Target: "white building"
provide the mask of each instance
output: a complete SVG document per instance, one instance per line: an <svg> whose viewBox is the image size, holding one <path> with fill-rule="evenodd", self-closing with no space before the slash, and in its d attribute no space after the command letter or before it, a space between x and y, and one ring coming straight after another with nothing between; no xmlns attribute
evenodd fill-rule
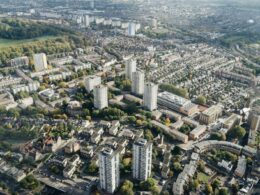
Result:
<svg viewBox="0 0 260 195"><path fill-rule="evenodd" d="M136 24L131 22L130 24L129 22L128 29L128 36L135 36L136 30Z"/></svg>
<svg viewBox="0 0 260 195"><path fill-rule="evenodd" d="M18 85L16 85L12 86L11 90L13 94L16 94L22 91L33 92L38 90L40 86L40 83L38 81L34 81L34 82L26 84Z"/></svg>
<svg viewBox="0 0 260 195"><path fill-rule="evenodd" d="M152 157L152 142L148 142L147 140L140 138L133 143L133 178L135 179L142 180L146 180L151 175Z"/></svg>
<svg viewBox="0 0 260 195"><path fill-rule="evenodd" d="M88 15L84 15L83 20L83 26L85 27L89 27L90 23L90 19Z"/></svg>
<svg viewBox="0 0 260 195"><path fill-rule="evenodd" d="M101 77L97 76L90 76L86 78L85 81L85 86L87 91L89 92L93 90L94 88L95 87L101 84Z"/></svg>
<svg viewBox="0 0 260 195"><path fill-rule="evenodd" d="M127 61L126 64L126 69L125 67L126 74L126 78L132 80L132 76L133 72L136 72L136 60L131 59Z"/></svg>
<svg viewBox="0 0 260 195"><path fill-rule="evenodd" d="M143 72L139 71L135 72L133 72L132 75L132 85L131 89L132 93L139 95L142 95L144 92L144 84L145 76Z"/></svg>
<svg viewBox="0 0 260 195"><path fill-rule="evenodd" d="M36 72L38 72L46 70L48 67L47 63L47 59L46 54L42 53L38 54L34 54L33 59L34 59L34 63Z"/></svg>
<svg viewBox="0 0 260 195"><path fill-rule="evenodd" d="M100 152L99 157L99 167L100 185L101 189L102 189L109 193L113 194L116 189L119 185L119 176L120 178L119 169L119 155L116 151L115 153L111 148L105 148Z"/></svg>
<svg viewBox="0 0 260 195"><path fill-rule="evenodd" d="M144 107L148 108L147 109L151 111L157 109L157 99L158 89L158 85L157 85L153 83L149 82L150 83L146 83L144 89L144 94L143 98L144 102Z"/></svg>
<svg viewBox="0 0 260 195"><path fill-rule="evenodd" d="M29 58L26 56L22 56L24 57L18 57L10 60L11 67L12 66L28 66L29 64Z"/></svg>
<svg viewBox="0 0 260 195"><path fill-rule="evenodd" d="M102 109L106 107L108 107L108 88L106 86L102 85L99 85L94 88L94 107L98 109Z"/></svg>

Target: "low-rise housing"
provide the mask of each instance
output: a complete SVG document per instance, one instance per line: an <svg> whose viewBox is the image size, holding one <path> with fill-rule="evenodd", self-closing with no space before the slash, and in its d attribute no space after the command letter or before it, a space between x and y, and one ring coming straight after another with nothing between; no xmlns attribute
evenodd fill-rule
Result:
<svg viewBox="0 0 260 195"><path fill-rule="evenodd" d="M233 114L227 118L223 123L223 127L229 130L233 128L235 126L240 124L242 119L242 118L241 116L236 114Z"/></svg>
<svg viewBox="0 0 260 195"><path fill-rule="evenodd" d="M189 137L193 140L197 140L207 129L206 125L200 125L198 126L190 132Z"/></svg>
<svg viewBox="0 0 260 195"><path fill-rule="evenodd" d="M222 111L222 107L218 105L213 105L215 106L212 106L204 111L200 114L200 122L207 125L216 121L219 116L221 115Z"/></svg>

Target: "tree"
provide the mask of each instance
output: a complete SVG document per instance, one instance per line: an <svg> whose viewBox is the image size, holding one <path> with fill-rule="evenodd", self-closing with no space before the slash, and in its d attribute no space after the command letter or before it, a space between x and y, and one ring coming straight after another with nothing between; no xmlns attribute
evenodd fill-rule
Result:
<svg viewBox="0 0 260 195"><path fill-rule="evenodd" d="M94 163L90 163L88 167L87 168L87 172L92 175L93 175L97 174L98 170L98 168L96 164Z"/></svg>
<svg viewBox="0 0 260 195"><path fill-rule="evenodd" d="M161 191L161 195L169 195L171 194L167 191L163 191L162 193Z"/></svg>
<svg viewBox="0 0 260 195"><path fill-rule="evenodd" d="M220 189L219 190L219 194L217 195L228 195L228 191L227 188L222 188Z"/></svg>
<svg viewBox="0 0 260 195"><path fill-rule="evenodd" d="M221 184L219 180L217 179L216 179L212 182L212 186L214 190L220 187L220 183Z"/></svg>
<svg viewBox="0 0 260 195"><path fill-rule="evenodd" d="M201 96L197 97L195 101L197 104L204 105L206 104L206 98L204 96Z"/></svg>
<svg viewBox="0 0 260 195"><path fill-rule="evenodd" d="M138 126L142 126L143 124L142 120L138 119L137 121L136 119L136 125Z"/></svg>
<svg viewBox="0 0 260 195"><path fill-rule="evenodd" d="M23 179L20 183L21 187L25 189L33 190L37 188L40 184L34 177L33 175L29 175Z"/></svg>
<svg viewBox="0 0 260 195"><path fill-rule="evenodd" d="M58 174L60 173L60 169L55 165L51 166L49 169L52 173L57 175Z"/></svg>
<svg viewBox="0 0 260 195"><path fill-rule="evenodd" d="M208 183L205 187L205 193L208 195L212 194L213 192L213 190L212 186Z"/></svg>
<svg viewBox="0 0 260 195"><path fill-rule="evenodd" d="M196 191L199 187L200 183L199 183L198 179L194 179L190 178L188 184L187 188L189 188L186 190L191 191Z"/></svg>
<svg viewBox="0 0 260 195"><path fill-rule="evenodd" d="M142 190L147 191L151 191L152 187L156 185L156 183L154 179L153 178L149 178L145 181L142 181L140 184L141 191Z"/></svg>
<svg viewBox="0 0 260 195"><path fill-rule="evenodd" d="M134 116L130 116L129 115L128 120L130 123L135 123L136 121L136 117Z"/></svg>
<svg viewBox="0 0 260 195"><path fill-rule="evenodd" d="M187 89L182 88L178 88L171 84L162 84L159 86L161 90L170 92L171 93L184 97L187 97L188 95L188 93Z"/></svg>
<svg viewBox="0 0 260 195"><path fill-rule="evenodd" d="M152 134L151 130L147 129L148 130L145 130L144 134L144 138L148 140L149 141L153 140L154 138L153 134Z"/></svg>
<svg viewBox="0 0 260 195"><path fill-rule="evenodd" d="M188 134L191 130L190 126L185 124L178 130L181 132L185 134Z"/></svg>
<svg viewBox="0 0 260 195"><path fill-rule="evenodd" d="M128 80L123 80L121 84L121 87L120 88L125 91L130 91L131 89L131 80L127 79Z"/></svg>
<svg viewBox="0 0 260 195"><path fill-rule="evenodd" d="M203 161L199 161L198 166L198 170L201 172L205 172L205 163L204 165Z"/></svg>
<svg viewBox="0 0 260 195"><path fill-rule="evenodd" d="M224 133L214 132L210 135L210 139L213 140L225 141L226 139L226 135Z"/></svg>
<svg viewBox="0 0 260 195"><path fill-rule="evenodd" d="M60 82L59 85L60 88L66 88L67 86L68 85L64 82Z"/></svg>
<svg viewBox="0 0 260 195"><path fill-rule="evenodd" d="M121 165L122 173L126 174L130 174L128 173L131 172L132 163L132 159L129 157L125 158L123 158L122 161Z"/></svg>
<svg viewBox="0 0 260 195"><path fill-rule="evenodd" d="M165 123L166 126L170 126L171 121L170 120L169 118L166 118Z"/></svg>
<svg viewBox="0 0 260 195"><path fill-rule="evenodd" d="M200 184L198 180L199 179L194 179L193 182L193 186L196 191L198 189Z"/></svg>
<svg viewBox="0 0 260 195"><path fill-rule="evenodd" d="M175 146L172 150L172 152L171 150L172 155L176 156L174 155L180 155L181 153L181 148L179 146Z"/></svg>
<svg viewBox="0 0 260 195"><path fill-rule="evenodd" d="M174 175L174 172L172 171L170 171L168 175L171 179Z"/></svg>
<svg viewBox="0 0 260 195"><path fill-rule="evenodd" d="M240 139L244 137L246 133L246 131L243 127L236 125L238 126L236 126L232 129L231 130L229 133L230 137L236 139Z"/></svg>
<svg viewBox="0 0 260 195"><path fill-rule="evenodd" d="M129 180L125 180L121 187L119 191L120 191L120 194L129 195L134 195L133 187L133 183L130 181Z"/></svg>
<svg viewBox="0 0 260 195"><path fill-rule="evenodd" d="M237 183L233 183L235 184L232 184L231 188L232 192L233 195L236 195L239 190L239 185Z"/></svg>
<svg viewBox="0 0 260 195"><path fill-rule="evenodd" d="M182 167L180 163L178 162L174 162L173 167L174 171L178 173L180 173L182 171Z"/></svg>

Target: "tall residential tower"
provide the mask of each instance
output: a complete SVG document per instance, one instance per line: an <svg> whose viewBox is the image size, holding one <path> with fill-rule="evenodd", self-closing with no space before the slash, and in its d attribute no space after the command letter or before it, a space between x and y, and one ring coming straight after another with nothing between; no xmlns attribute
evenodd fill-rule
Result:
<svg viewBox="0 0 260 195"><path fill-rule="evenodd" d="M101 189L102 189L109 193L113 194L116 189L119 185L119 176L120 178L119 169L119 153L118 153L114 151L110 148L105 148L100 152L99 157L99 171L100 183Z"/></svg>
<svg viewBox="0 0 260 195"><path fill-rule="evenodd" d="M135 72L133 72L132 75L132 85L131 89L132 93L139 95L143 95L144 91L144 82L145 76L143 72L139 71Z"/></svg>
<svg viewBox="0 0 260 195"><path fill-rule="evenodd" d="M157 101L158 89L158 85L150 82L148 83L146 83L144 89L144 94L143 98L144 102L144 107L150 111L152 111L156 109L157 109Z"/></svg>
<svg viewBox="0 0 260 195"><path fill-rule="evenodd" d="M106 107L108 107L108 88L106 86L102 85L99 85L94 87L94 107L98 109L102 109Z"/></svg>
<svg viewBox="0 0 260 195"><path fill-rule="evenodd" d="M142 180L146 180L151 175L152 157L152 142L148 142L147 140L140 138L138 139L137 139L133 145L133 178L135 179Z"/></svg>
<svg viewBox="0 0 260 195"><path fill-rule="evenodd" d="M126 63L125 72L126 70L126 78L132 80L132 76L133 72L136 72L136 60L130 59L132 60L128 60Z"/></svg>
<svg viewBox="0 0 260 195"><path fill-rule="evenodd" d="M40 54L34 54L33 57L35 67L35 71L38 72L46 70L48 67L47 63L47 59L46 54L42 53L38 53Z"/></svg>

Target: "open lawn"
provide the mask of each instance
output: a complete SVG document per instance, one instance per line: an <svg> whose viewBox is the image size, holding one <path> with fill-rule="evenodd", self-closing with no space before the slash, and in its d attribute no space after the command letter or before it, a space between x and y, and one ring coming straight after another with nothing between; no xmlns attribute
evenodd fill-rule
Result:
<svg viewBox="0 0 260 195"><path fill-rule="evenodd" d="M0 38L0 50L4 49L3 48L15 46L25 44L34 42L39 41L43 41L51 39L54 39L58 37L59 36L45 36L41 37L32 39L18 40L4 39Z"/></svg>
<svg viewBox="0 0 260 195"><path fill-rule="evenodd" d="M199 172L198 175L198 180L204 183L207 183L209 181L210 177L207 175L201 172Z"/></svg>

